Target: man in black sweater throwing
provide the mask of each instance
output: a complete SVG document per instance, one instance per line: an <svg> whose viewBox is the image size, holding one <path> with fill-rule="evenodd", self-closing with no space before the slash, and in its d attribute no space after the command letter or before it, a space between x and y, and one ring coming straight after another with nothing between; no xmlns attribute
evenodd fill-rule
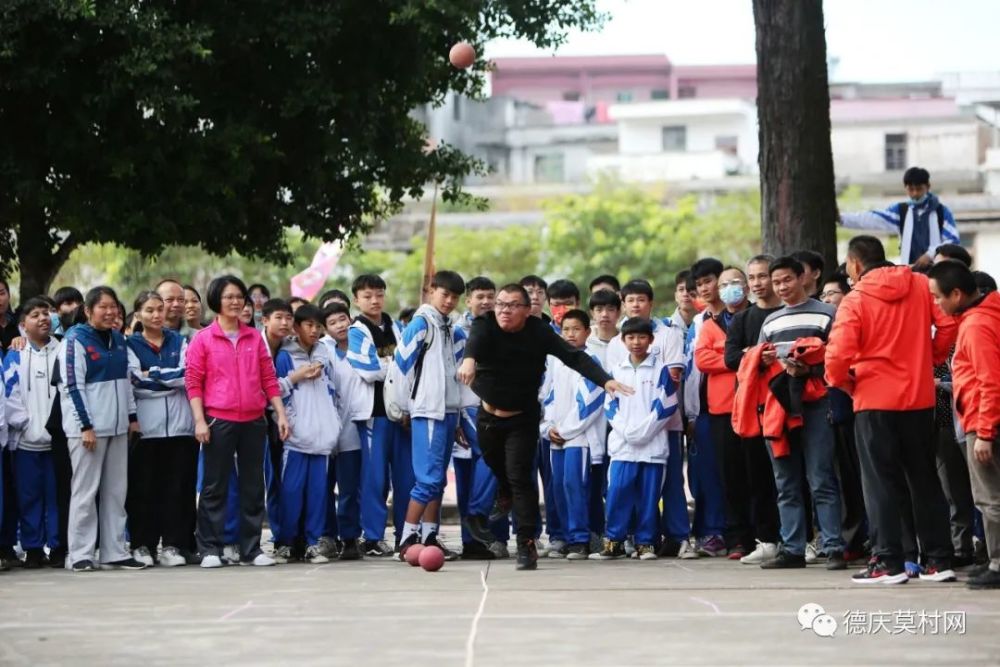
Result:
<svg viewBox="0 0 1000 667"><path fill-rule="evenodd" d="M630 396L632 389L615 381L583 350L577 350L561 339L548 324L539 318L530 316L530 297L522 286L511 284L502 288L496 298L494 311L474 319L465 349L465 357L458 371L459 380L472 388L482 401L477 420L477 430L484 459L496 476L499 483L497 503L503 510L512 507L517 528L517 569L536 569L538 556L535 543L538 509L538 486L535 469L541 413L538 393L545 370L547 356L552 355L611 394L619 392ZM467 526L474 538L488 544L495 539L489 530L486 517L468 516Z"/></svg>

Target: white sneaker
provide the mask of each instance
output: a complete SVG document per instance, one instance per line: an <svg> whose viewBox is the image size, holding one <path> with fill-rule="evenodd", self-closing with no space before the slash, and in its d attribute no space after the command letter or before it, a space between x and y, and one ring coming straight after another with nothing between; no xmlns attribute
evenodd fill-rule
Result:
<svg viewBox="0 0 1000 667"><path fill-rule="evenodd" d="M234 544L235 545L226 545L223 550L222 559L230 564L237 564L241 561L240 555L239 546Z"/></svg>
<svg viewBox="0 0 1000 667"><path fill-rule="evenodd" d="M739 561L744 564L753 564L758 565L766 561L771 560L777 557L778 547L777 543L767 543L757 540L757 545L754 551L742 557Z"/></svg>
<svg viewBox="0 0 1000 667"><path fill-rule="evenodd" d="M808 564L815 564L818 560L818 552L815 546L811 543L807 543L805 551L805 562Z"/></svg>
<svg viewBox="0 0 1000 667"><path fill-rule="evenodd" d="M631 558L636 554L636 547L632 538L627 538L624 542L624 549L627 556Z"/></svg>
<svg viewBox="0 0 1000 667"><path fill-rule="evenodd" d="M329 559L337 558L338 554L337 543L335 538L327 536L320 537L317 546L321 554Z"/></svg>
<svg viewBox="0 0 1000 667"><path fill-rule="evenodd" d="M200 567L205 568L218 568L223 567L224 563L220 557L215 555L208 555L203 557L201 562Z"/></svg>
<svg viewBox="0 0 1000 667"><path fill-rule="evenodd" d="M292 558L292 550L290 546L284 545L274 550L272 558L277 564L287 564Z"/></svg>
<svg viewBox="0 0 1000 667"><path fill-rule="evenodd" d="M330 563L329 558L322 554L319 545L312 545L306 548L304 561L313 564L321 564Z"/></svg>
<svg viewBox="0 0 1000 667"><path fill-rule="evenodd" d="M539 538L535 541L536 549L539 558L546 558L551 548L551 544L545 545L541 542L541 538Z"/></svg>
<svg viewBox="0 0 1000 667"><path fill-rule="evenodd" d="M262 567L275 566L276 561L262 552L249 562L240 562L241 565L249 566Z"/></svg>
<svg viewBox="0 0 1000 667"><path fill-rule="evenodd" d="M680 559L696 559L700 557L694 546L692 545L690 540L682 540L680 546L677 557Z"/></svg>
<svg viewBox="0 0 1000 667"><path fill-rule="evenodd" d="M154 566L154 561L148 548L143 546L133 550L132 555L133 559L149 567Z"/></svg>
<svg viewBox="0 0 1000 667"><path fill-rule="evenodd" d="M546 551L546 557L549 558L560 559L565 558L568 547L567 543L563 540L559 540L558 539L550 542Z"/></svg>
<svg viewBox="0 0 1000 667"><path fill-rule="evenodd" d="M179 550L175 547L167 546L169 547L164 547L161 553L159 563L165 567L172 567L183 566L187 564L187 562L184 556L180 554Z"/></svg>

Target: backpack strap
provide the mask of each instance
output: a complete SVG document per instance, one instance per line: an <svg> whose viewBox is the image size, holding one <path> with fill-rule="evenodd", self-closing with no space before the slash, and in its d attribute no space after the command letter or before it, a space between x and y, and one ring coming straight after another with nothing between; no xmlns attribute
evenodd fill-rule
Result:
<svg viewBox="0 0 1000 667"><path fill-rule="evenodd" d="M415 400L422 372L423 362L427 352L433 342L435 325L422 315L418 315L414 317L421 317L427 324L427 334L419 352L414 368L414 380L410 396L411 400Z"/></svg>

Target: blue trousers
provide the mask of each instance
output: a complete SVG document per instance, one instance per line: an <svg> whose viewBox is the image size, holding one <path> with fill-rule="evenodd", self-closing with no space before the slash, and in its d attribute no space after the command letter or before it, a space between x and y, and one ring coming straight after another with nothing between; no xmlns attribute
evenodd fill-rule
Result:
<svg viewBox="0 0 1000 667"><path fill-rule="evenodd" d="M439 420L416 417L411 420L412 448L412 461L414 482L410 495L411 499L423 505L442 498L447 479L447 470L455 440L455 435L459 420L457 413L446 414L444 420Z"/></svg>
<svg viewBox="0 0 1000 667"><path fill-rule="evenodd" d="M688 474L691 493L695 500L695 510L693 524L693 534L697 537L722 536L725 531L726 522L724 493L714 446L711 436L709 414L705 412L696 417L693 443L688 446Z"/></svg>
<svg viewBox="0 0 1000 667"><path fill-rule="evenodd" d="M545 527L550 541L555 540L565 540L562 521L559 510L555 489L552 483L552 468L550 455L551 443L545 438L540 440L538 462L539 474L542 480L545 509ZM542 522L538 522L539 528Z"/></svg>
<svg viewBox="0 0 1000 667"><path fill-rule="evenodd" d="M327 468L329 456L321 454L308 454L286 449L284 455L279 506L281 532L278 541L286 545L293 544L297 536L300 520L304 517L304 537L307 546L316 545L324 532L326 521L328 485L327 480Z"/></svg>
<svg viewBox="0 0 1000 667"><path fill-rule="evenodd" d="M12 547L18 543L18 506L16 490L17 486L15 478L14 451L4 448L0 448L0 511L0 547Z"/></svg>
<svg viewBox="0 0 1000 667"><path fill-rule="evenodd" d="M366 540L383 540L388 512L386 503L391 485L392 492L394 532L397 540L401 534L413 482L413 471L410 435L404 428L385 417L377 417L365 422L357 422L361 442L362 460L361 505L361 524Z"/></svg>
<svg viewBox="0 0 1000 667"><path fill-rule="evenodd" d="M590 494L589 513L589 521L590 531L603 536L605 528L605 500L607 489L608 460L606 456L601 463L591 463L589 490Z"/></svg>
<svg viewBox="0 0 1000 667"><path fill-rule="evenodd" d="M14 474L17 480L16 489L17 494L21 545L23 549L39 549L47 545L51 549L59 547L59 519L57 510L55 472L51 451L30 451L19 449L14 452Z"/></svg>
<svg viewBox="0 0 1000 667"><path fill-rule="evenodd" d="M634 516L634 538L637 545L651 545L655 543L659 532L659 505L665 474L665 464L612 460L609 468L607 502L607 521L606 534L609 540L622 541L628 536L631 522Z"/></svg>
<svg viewBox="0 0 1000 667"><path fill-rule="evenodd" d="M339 520L337 514L338 500L336 488L337 472L337 455L333 454L328 458L327 475L328 482L327 505L326 520L324 532L324 536L335 538L339 537L340 531Z"/></svg>
<svg viewBox="0 0 1000 667"><path fill-rule="evenodd" d="M690 534L690 528L687 501L684 489L683 460L683 453L681 443L681 434L677 432L669 432L669 455L666 467L666 478L662 495L663 511L660 531L663 536L678 541L686 540Z"/></svg>
<svg viewBox="0 0 1000 667"><path fill-rule="evenodd" d="M553 478L553 485L555 486L559 513L564 525L564 539L571 544L589 544L590 535L591 475L590 449L586 447L566 447L551 450Z"/></svg>
<svg viewBox="0 0 1000 667"><path fill-rule="evenodd" d="M280 542L277 536L284 534L281 528L280 503L280 494L282 470L276 470L270 454L270 436L265 443L264 474L266 493L266 508L269 526L276 542Z"/></svg>
<svg viewBox="0 0 1000 667"><path fill-rule="evenodd" d="M327 510L326 535L339 537L342 541L355 540L361 536L361 484L362 454L360 450L337 453L331 457L328 472L328 483L329 489ZM334 494L333 485L337 486Z"/></svg>

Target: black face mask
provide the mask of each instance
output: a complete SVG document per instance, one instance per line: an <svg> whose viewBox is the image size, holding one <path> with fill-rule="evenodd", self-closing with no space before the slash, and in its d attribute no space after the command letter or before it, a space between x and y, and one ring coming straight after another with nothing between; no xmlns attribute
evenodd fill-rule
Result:
<svg viewBox="0 0 1000 667"><path fill-rule="evenodd" d="M78 308L68 313L60 313L59 320L64 331L71 327L74 323L79 308Z"/></svg>

